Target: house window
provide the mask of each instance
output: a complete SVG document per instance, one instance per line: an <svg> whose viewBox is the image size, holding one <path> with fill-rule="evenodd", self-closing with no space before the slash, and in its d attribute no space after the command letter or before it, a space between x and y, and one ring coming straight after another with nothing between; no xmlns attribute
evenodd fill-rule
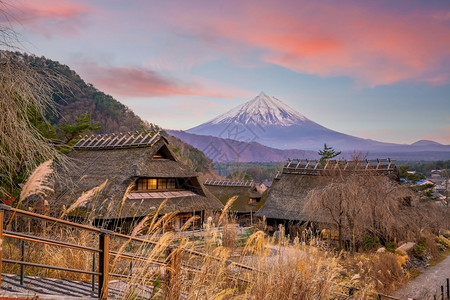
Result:
<svg viewBox="0 0 450 300"><path fill-rule="evenodd" d="M147 183L147 189L150 190L154 190L158 188L157 183L157 179L146 179Z"/></svg>
<svg viewBox="0 0 450 300"><path fill-rule="evenodd" d="M146 182L144 179L139 179L137 182L137 190L145 190L147 189Z"/></svg>
<svg viewBox="0 0 450 300"><path fill-rule="evenodd" d="M176 180L174 179L167 179L167 189L175 189L176 187Z"/></svg>
<svg viewBox="0 0 450 300"><path fill-rule="evenodd" d="M167 187L167 179L158 179L158 189L166 189Z"/></svg>
<svg viewBox="0 0 450 300"><path fill-rule="evenodd" d="M140 191L153 190L158 190L175 189L177 188L176 179L171 178L171 179L162 178L158 179L152 178L141 178L137 180L136 186L136 190Z"/></svg>

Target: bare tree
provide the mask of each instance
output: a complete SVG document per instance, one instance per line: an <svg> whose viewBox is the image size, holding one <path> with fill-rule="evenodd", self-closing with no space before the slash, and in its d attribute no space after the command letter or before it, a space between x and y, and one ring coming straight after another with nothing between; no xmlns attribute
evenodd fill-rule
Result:
<svg viewBox="0 0 450 300"><path fill-rule="evenodd" d="M402 207L409 205L408 198L414 197L413 193L385 176L380 176L369 172L344 174L340 172L335 172L324 176L324 184L314 189L309 192L302 212L312 220L317 219L320 223L334 226L338 231L339 246L342 250L344 236L350 237L352 251L356 250L356 246L365 234L370 233L386 240L394 238L395 233L401 232L400 228L408 221L403 218Z"/></svg>

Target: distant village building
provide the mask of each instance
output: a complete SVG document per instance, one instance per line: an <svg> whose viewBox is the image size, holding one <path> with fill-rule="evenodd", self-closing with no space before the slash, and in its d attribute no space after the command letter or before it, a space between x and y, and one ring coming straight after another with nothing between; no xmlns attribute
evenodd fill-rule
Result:
<svg viewBox="0 0 450 300"><path fill-rule="evenodd" d="M230 212L237 216L240 224L244 226L249 225L253 222L252 218L254 213L264 205L263 196L268 187L263 184L257 184L252 181L241 181L225 180L207 179L204 183L205 187L225 205L232 197L237 196L237 198L230 207Z"/></svg>
<svg viewBox="0 0 450 300"><path fill-rule="evenodd" d="M370 161L366 160L356 161L342 161L330 160L324 163L314 160L288 160L281 172L277 174L269 191L264 205L254 214L259 217L266 217L267 224L275 230L279 224L285 225L289 232L289 227L294 227L313 220L309 220L302 212L308 192L317 187L324 186L330 183L333 174L337 172L347 173L354 172L373 172L379 175L388 176L394 180L399 180L399 173L395 164L390 160L380 160Z"/></svg>
<svg viewBox="0 0 450 300"><path fill-rule="evenodd" d="M150 214L154 214L163 201L168 200L158 214L177 212L177 216L172 224L166 225L176 230L180 228L186 220L196 214L202 223L206 212L223 209L223 205L219 200L206 190L199 180L197 173L187 166L179 162L168 146L168 141L157 132L133 132L127 133L84 136L75 146L69 155L78 168L74 170L60 170L55 188L55 197L52 202L53 206L65 204L67 208L74 203L82 194L106 182L105 186L97 197L76 209L71 215L77 217L84 217L88 211L96 210L96 221L110 228L119 226L122 231L129 231L135 223Z"/></svg>

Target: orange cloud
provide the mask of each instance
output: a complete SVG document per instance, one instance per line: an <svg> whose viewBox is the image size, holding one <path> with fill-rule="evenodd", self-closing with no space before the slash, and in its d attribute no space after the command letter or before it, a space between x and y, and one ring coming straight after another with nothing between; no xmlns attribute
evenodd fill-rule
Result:
<svg viewBox="0 0 450 300"><path fill-rule="evenodd" d="M195 83L184 82L180 80L164 76L152 70L148 70L134 67L124 67L100 66L94 63L83 63L82 68L86 78L91 81L98 88L112 94L125 97L160 97L180 95L189 96L197 96L219 98L233 98L244 95L246 96L250 93L238 89L230 88L215 87L212 85L205 86L201 84Z"/></svg>

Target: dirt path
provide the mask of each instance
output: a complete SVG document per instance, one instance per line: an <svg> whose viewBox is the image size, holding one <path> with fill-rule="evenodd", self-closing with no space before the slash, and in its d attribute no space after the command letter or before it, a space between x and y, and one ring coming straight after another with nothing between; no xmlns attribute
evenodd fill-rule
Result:
<svg viewBox="0 0 450 300"><path fill-rule="evenodd" d="M435 266L426 268L420 275L408 283L396 292L394 295L403 299L411 298L423 300L424 299L433 299L433 294L440 294L440 286L444 284L444 293L445 291L446 279L450 277L450 256L447 256L446 258Z"/></svg>

